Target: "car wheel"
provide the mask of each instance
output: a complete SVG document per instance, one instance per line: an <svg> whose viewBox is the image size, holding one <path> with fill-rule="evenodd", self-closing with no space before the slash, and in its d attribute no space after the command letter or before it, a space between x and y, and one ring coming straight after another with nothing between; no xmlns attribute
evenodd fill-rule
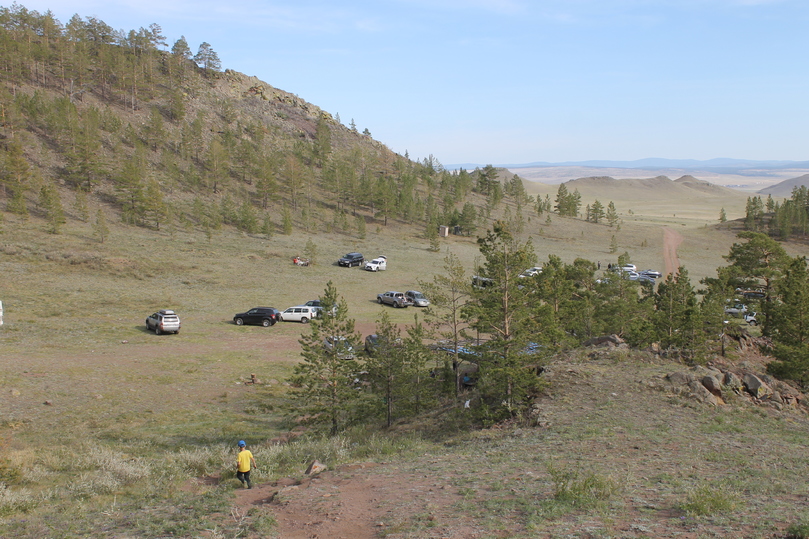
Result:
<svg viewBox="0 0 809 539"><path fill-rule="evenodd" d="M757 326L757 322L755 321L751 321L750 320L749 325L756 326Z"/></svg>
<svg viewBox="0 0 809 539"><path fill-rule="evenodd" d="M378 303L381 304L383 303L382 299L378 297L377 300L378 298Z"/></svg>
<svg viewBox="0 0 809 539"><path fill-rule="evenodd" d="M268 327L271 325L270 320L271 319L263 319L262 323L263 327Z"/></svg>
<svg viewBox="0 0 809 539"><path fill-rule="evenodd" d="M395 308L400 308L401 306L398 302L394 302L394 304L393 304Z"/></svg>
<svg viewBox="0 0 809 539"><path fill-rule="evenodd" d="M162 332L160 328L156 326L154 330L156 335L160 335Z"/></svg>
<svg viewBox="0 0 809 539"><path fill-rule="evenodd" d="M301 319L301 323L305 324L309 322L309 319L306 317L302 317Z"/></svg>
<svg viewBox="0 0 809 539"><path fill-rule="evenodd" d="M242 318L236 318L234 321L236 325L240 326L244 324L244 322Z"/></svg>
<svg viewBox="0 0 809 539"><path fill-rule="evenodd" d="M279 315L278 319L280 320L278 321L284 321L283 317Z"/></svg>

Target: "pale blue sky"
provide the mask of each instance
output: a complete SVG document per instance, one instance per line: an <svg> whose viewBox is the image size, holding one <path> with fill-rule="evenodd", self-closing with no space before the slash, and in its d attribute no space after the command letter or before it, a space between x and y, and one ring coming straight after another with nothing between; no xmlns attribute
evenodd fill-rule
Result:
<svg viewBox="0 0 809 539"><path fill-rule="evenodd" d="M809 3L804 0L451 0L240 0L236 2L129 0L20 1L26 8L43 12L49 8L64 25L73 14L96 17L116 29L131 30L159 23L170 46L183 34L194 52L204 40L219 54L223 67L246 73L298 96L364 129L393 150L419 159L431 154L444 164L471 162L501 164L598 159L629 160L650 157L705 159L718 158L809 160Z"/></svg>

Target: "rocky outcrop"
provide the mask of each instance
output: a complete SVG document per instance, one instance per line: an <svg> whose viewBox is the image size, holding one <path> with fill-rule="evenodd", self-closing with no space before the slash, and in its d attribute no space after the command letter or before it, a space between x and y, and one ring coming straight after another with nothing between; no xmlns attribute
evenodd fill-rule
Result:
<svg viewBox="0 0 809 539"><path fill-rule="evenodd" d="M733 396L747 400L755 404L770 405L780 410L787 406L796 407L803 403L804 395L795 387L786 382L777 380L765 374L741 370L733 370L710 365L705 367L699 366L672 372L663 377L664 382L669 387L700 402L713 405L721 405L727 402L728 397Z"/></svg>

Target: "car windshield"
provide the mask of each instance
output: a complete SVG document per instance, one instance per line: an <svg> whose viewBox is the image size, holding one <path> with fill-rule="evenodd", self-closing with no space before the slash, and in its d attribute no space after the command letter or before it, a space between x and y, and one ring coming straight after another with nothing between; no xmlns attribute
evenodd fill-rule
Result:
<svg viewBox="0 0 809 539"><path fill-rule="evenodd" d="M418 299L424 299L425 297L422 293L418 292L414 292L411 294L413 298Z"/></svg>

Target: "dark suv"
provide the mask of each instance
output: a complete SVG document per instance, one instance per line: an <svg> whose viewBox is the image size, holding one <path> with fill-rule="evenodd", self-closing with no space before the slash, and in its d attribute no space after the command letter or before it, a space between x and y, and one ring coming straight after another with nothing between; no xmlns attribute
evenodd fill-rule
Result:
<svg viewBox="0 0 809 539"><path fill-rule="evenodd" d="M237 314L234 316L233 320L236 325L252 324L253 325L260 325L267 327L274 325L279 319L280 311L277 309L270 307L256 307L258 308L253 308L246 312Z"/></svg>
<svg viewBox="0 0 809 539"><path fill-rule="evenodd" d="M362 266L364 262L364 258L362 254L357 252L352 252L347 254L343 257L338 260L338 265L346 267L358 266Z"/></svg>

